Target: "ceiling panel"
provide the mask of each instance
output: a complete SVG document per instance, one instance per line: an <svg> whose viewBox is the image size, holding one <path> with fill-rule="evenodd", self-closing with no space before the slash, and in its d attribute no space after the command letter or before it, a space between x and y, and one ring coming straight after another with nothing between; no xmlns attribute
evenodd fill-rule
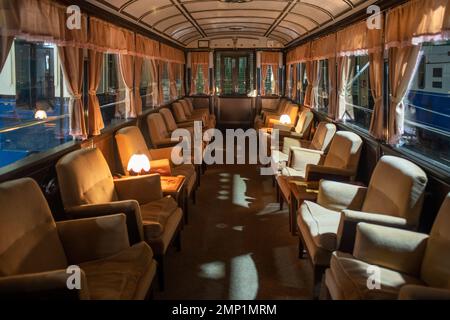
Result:
<svg viewBox="0 0 450 320"><path fill-rule="evenodd" d="M191 46L189 42L197 39L224 38L229 37L247 39L252 37L258 39L257 44L272 39L285 44L306 34L312 34L322 26L349 12L356 6L362 3L369 3L374 1L354 0L254 0L243 3L228 3L217 0L85 0L109 12L133 21L143 27L156 32L163 36L173 40L182 45ZM237 31L236 27L243 27Z"/></svg>

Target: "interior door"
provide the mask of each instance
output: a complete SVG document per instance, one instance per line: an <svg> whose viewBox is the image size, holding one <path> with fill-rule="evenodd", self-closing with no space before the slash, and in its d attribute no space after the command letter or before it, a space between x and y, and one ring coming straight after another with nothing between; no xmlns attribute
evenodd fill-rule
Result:
<svg viewBox="0 0 450 320"><path fill-rule="evenodd" d="M221 91L221 95L245 95L249 92L250 84L248 80L250 72L250 66L247 54L232 53L228 54L221 55L221 72L222 76Z"/></svg>

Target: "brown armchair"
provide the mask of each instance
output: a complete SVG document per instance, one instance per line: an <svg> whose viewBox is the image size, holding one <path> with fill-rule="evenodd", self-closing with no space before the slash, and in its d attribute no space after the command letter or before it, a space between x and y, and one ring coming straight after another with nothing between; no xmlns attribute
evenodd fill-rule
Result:
<svg viewBox="0 0 450 320"><path fill-rule="evenodd" d="M125 214L119 214L96 217L89 214L89 218L55 223L43 194L34 180L27 178L0 184L0 205L2 209L0 216L0 232L1 236L0 253L0 299L59 299L81 300L120 299L129 300L146 298L156 272L156 265L151 248L139 238L134 242L129 241ZM67 267L77 265L81 269L80 290L69 290L67 284L70 275L67 271Z"/></svg>
<svg viewBox="0 0 450 320"><path fill-rule="evenodd" d="M151 175L114 179L106 161L99 149L83 149L71 153L65 156L57 163L56 168L64 207L68 215L72 218L89 216L94 213L127 213L127 223L131 226L133 231L131 240L138 239L144 239L151 247L159 264L160 284L163 288L163 268L164 256L170 244L175 241L179 241L183 214L174 199L170 197L163 197L161 186L160 175Z"/></svg>

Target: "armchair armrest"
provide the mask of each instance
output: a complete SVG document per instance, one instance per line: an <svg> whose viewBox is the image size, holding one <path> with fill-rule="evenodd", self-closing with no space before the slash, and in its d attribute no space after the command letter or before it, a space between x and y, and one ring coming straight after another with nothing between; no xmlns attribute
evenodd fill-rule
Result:
<svg viewBox="0 0 450 320"><path fill-rule="evenodd" d="M57 230L60 238L69 263L75 265L88 261L99 260L118 253L123 250L129 247L129 243L126 222L126 216L123 214L116 214L116 215L65 221L57 223Z"/></svg>
<svg viewBox="0 0 450 320"><path fill-rule="evenodd" d="M295 147L291 147L290 152L290 160L287 166L300 170L306 170L306 166L309 164L318 164L322 161L323 152L315 150L308 149Z"/></svg>
<svg viewBox="0 0 450 320"><path fill-rule="evenodd" d="M400 300L450 300L450 290L446 289L430 287L415 285L404 285L400 290L398 298Z"/></svg>
<svg viewBox="0 0 450 320"><path fill-rule="evenodd" d="M152 159L157 160L167 159L170 160L172 159L172 153L175 152L179 152L180 156L182 152L182 148L176 147L171 147L169 148L151 149L149 150L150 156Z"/></svg>
<svg viewBox="0 0 450 320"><path fill-rule="evenodd" d="M66 270L56 270L47 272L19 275L4 277L0 277L0 300L22 300L26 299L33 300L51 300L49 299L61 300L65 299L72 300L89 300L89 293L87 285L86 277L83 271L81 269L81 290L69 290L67 286L67 280L70 275Z"/></svg>
<svg viewBox="0 0 450 320"><path fill-rule="evenodd" d="M355 245L353 256L368 263L377 265L391 269L414 276L419 275L429 235L393 228L363 223L358 223Z"/></svg>
<svg viewBox="0 0 450 320"><path fill-rule="evenodd" d="M122 213L125 214L128 231L129 243L133 245L144 240L143 231L143 227L141 214L139 204L136 200L128 200L124 201L119 201L101 204L92 204L75 207L65 210L70 219L79 219L106 216Z"/></svg>
<svg viewBox="0 0 450 320"><path fill-rule="evenodd" d="M166 138L161 140L156 143L155 144L158 149L161 148L168 148L173 147L179 144L180 142L180 140L176 141L172 140L172 138Z"/></svg>
<svg viewBox="0 0 450 320"><path fill-rule="evenodd" d="M160 200L163 196L161 185L161 176L158 174L151 174L149 175L128 177L114 180L116 191L120 200L135 200L141 205L148 203L153 201Z"/></svg>
<svg viewBox="0 0 450 320"><path fill-rule="evenodd" d="M332 167L320 166L312 164L308 164L306 167L306 175L305 177L307 181L318 181L324 179L329 180L347 182L345 181L350 181L355 173L353 171L345 169L341 169Z"/></svg>
<svg viewBox="0 0 450 320"><path fill-rule="evenodd" d="M181 128L195 127L194 126L194 121L183 121L181 122L177 122L177 126Z"/></svg>
<svg viewBox="0 0 450 320"><path fill-rule="evenodd" d="M348 210L344 210L339 214L341 215L340 224L341 235L340 244L340 251L351 253L354 249L357 225L362 222L371 224L403 229L407 228L407 224L406 219L383 214L368 213L359 211Z"/></svg>
<svg viewBox="0 0 450 320"><path fill-rule="evenodd" d="M154 160L150 161L151 168L150 173L155 174L159 174L163 176L171 176L172 172L171 163L169 159L162 159L158 160Z"/></svg>
<svg viewBox="0 0 450 320"><path fill-rule="evenodd" d="M338 211L345 210L343 209L359 210L361 209L366 195L367 189L366 187L344 183L325 180L321 180L319 187L319 194L317 203L331 210Z"/></svg>
<svg viewBox="0 0 450 320"><path fill-rule="evenodd" d="M288 144L293 147L304 148L308 149L311 143L311 142L300 138L289 136L291 135L288 135L283 137L283 144ZM321 151L319 152L322 152L322 156L324 153Z"/></svg>

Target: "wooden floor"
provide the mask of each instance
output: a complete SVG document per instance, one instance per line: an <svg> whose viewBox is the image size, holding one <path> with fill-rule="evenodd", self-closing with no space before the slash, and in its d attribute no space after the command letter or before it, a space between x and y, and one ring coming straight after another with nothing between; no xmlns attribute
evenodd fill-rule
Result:
<svg viewBox="0 0 450 320"><path fill-rule="evenodd" d="M264 177L260 175L258 167L253 165L233 166L209 166L199 190L197 206L191 205L190 222L183 231L183 247L180 253L173 250L169 251L166 263L166 290L155 294L155 299L184 299L191 300L214 299L222 300L231 299L251 300L256 299L312 299L312 272L308 260L299 260L297 252L297 238L291 236L288 229L288 211L279 211L271 177Z"/></svg>

